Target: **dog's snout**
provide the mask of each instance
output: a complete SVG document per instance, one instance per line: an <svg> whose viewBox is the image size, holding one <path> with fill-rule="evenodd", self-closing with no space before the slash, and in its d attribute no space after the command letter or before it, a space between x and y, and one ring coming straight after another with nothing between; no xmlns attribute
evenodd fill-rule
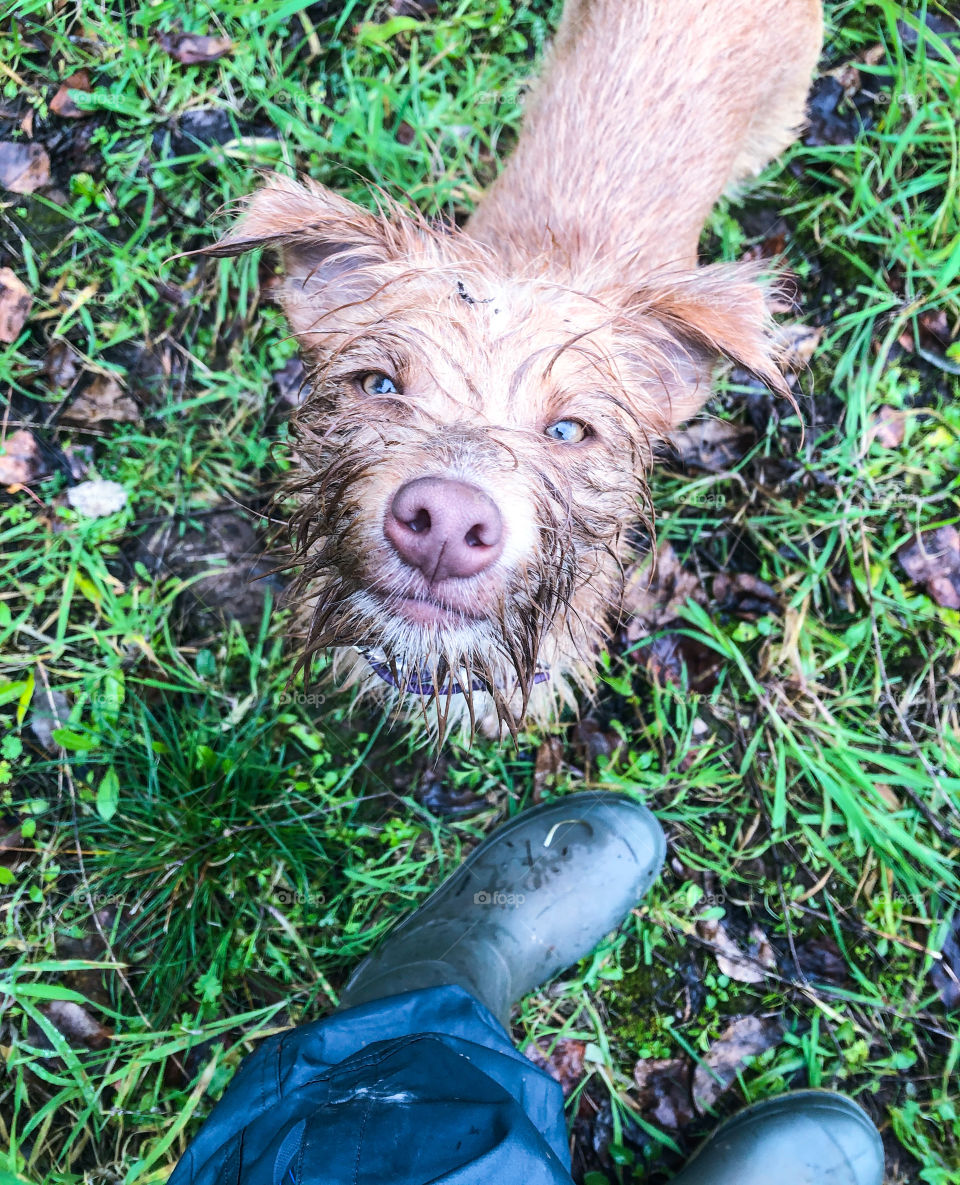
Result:
<svg viewBox="0 0 960 1185"><path fill-rule="evenodd" d="M472 577L490 567L501 554L503 547L503 523L496 502L480 488L463 481L440 477L422 477L407 482L395 492L387 512L384 525L384 535L406 563L420 571L432 583L447 579Z"/></svg>

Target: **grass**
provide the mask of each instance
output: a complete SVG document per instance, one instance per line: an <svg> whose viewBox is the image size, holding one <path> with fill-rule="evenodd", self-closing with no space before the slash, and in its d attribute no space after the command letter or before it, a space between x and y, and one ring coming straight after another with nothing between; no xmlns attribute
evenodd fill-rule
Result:
<svg viewBox="0 0 960 1185"><path fill-rule="evenodd" d="M60 5L18 0L0 26L3 103L50 145L53 187L28 197L0 191L0 253L34 293L33 316L16 342L0 348L7 431L32 423L52 456L50 476L0 497L0 885L2 903L0 1181L161 1181L258 1037L331 1008L352 965L506 813L584 787L619 788L652 804L670 834L671 862L644 904L592 957L519 1005L515 1033L521 1043L580 1042L583 1064L569 1102L577 1177L588 1184L665 1181L708 1129L739 1103L810 1083L854 1093L884 1130L890 1182L960 1183L957 1023L930 976L957 915L959 615L909 581L896 554L919 533L960 521L960 412L957 350L931 346L926 327L940 314L954 344L960 330L960 53L943 9L851 0L830 4L824 71L858 61L871 119L845 143L799 144L711 220L703 245L709 258L737 258L781 215L802 318L822 333L799 396L807 428L734 371L710 407L718 418L760 426L749 452L717 474L665 462L654 477L660 539L670 543L704 590L665 631L715 668L707 685L654 682L646 644L612 644L591 730L568 719L513 751L478 741L433 759L417 738L330 690L291 683L280 614L268 594L251 619L190 625L189 605L218 596L175 556L225 505L255 524L287 459L275 378L295 353L278 313L259 298L257 261L206 264L174 256L208 241L217 211L251 189L255 168L300 169L362 201L370 180L432 212L462 218L510 146L524 91L558 6L443 0L429 19L347 4ZM776 1016L782 1037L746 1066L714 1112L671 1127L653 1119L632 1075L638 1059L702 1059L734 1016ZM138 422L71 427L49 355L67 342L88 374L113 375L138 399ZM741 943L755 923L768 936L777 964L758 984L723 975L698 922L714 917ZM129 491L127 507L105 519L82 519L65 501L64 451ZM229 36L233 50L207 65L179 65L158 41L180 21L187 32ZM725 609L713 576L746 571L773 588L778 602L744 614ZM87 119L68 122L48 112L59 79L88 68ZM903 443L885 448L870 437L881 407L905 413ZM111 1033L96 1042L61 1031L65 1004ZM212 109L222 112L220 144L190 141ZM441 796L476 808L466 818L437 812Z"/></svg>

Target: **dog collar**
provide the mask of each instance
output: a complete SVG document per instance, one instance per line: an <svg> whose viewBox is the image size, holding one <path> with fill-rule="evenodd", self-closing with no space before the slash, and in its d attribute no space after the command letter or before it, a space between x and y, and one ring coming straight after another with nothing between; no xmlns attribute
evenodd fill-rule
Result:
<svg viewBox="0 0 960 1185"><path fill-rule="evenodd" d="M465 688L460 682L454 681L435 691L432 680L421 676L419 671L414 670L400 683L395 678L388 664L376 658L369 650L358 648L359 652L371 668L384 682L405 694L446 696L465 694ZM475 676L471 681L469 689L472 692L486 692L490 690L488 683ZM533 676L533 685L541 684L549 680L549 670L538 669Z"/></svg>

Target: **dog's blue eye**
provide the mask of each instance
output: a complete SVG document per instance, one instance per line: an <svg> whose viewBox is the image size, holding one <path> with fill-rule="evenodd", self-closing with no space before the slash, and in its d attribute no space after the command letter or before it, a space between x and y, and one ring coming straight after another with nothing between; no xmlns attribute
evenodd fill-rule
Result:
<svg viewBox="0 0 960 1185"><path fill-rule="evenodd" d="M571 419L563 419L548 426L545 430L546 435L555 440L566 443L576 443L581 441L589 435L589 429L584 423Z"/></svg>
<svg viewBox="0 0 960 1185"><path fill-rule="evenodd" d="M398 388L392 379L382 372L371 372L362 376L361 383L363 391L369 395L384 395L399 394Z"/></svg>

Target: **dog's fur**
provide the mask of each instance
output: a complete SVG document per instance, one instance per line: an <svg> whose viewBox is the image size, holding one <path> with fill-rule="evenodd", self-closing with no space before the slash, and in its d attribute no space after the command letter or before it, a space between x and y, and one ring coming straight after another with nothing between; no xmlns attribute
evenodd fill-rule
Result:
<svg viewBox="0 0 960 1185"><path fill-rule="evenodd" d="M443 230L382 196L374 215L316 184L273 177L251 198L237 227L212 250L224 256L267 244L281 251L285 274L278 296L310 366L310 394L295 418L297 507L292 531L311 614L306 647L367 647L401 686L422 684L442 726L449 712L514 728L526 714L547 715L578 686L591 688L596 654L617 612L631 524L652 517L645 480L657 441L703 405L717 361L728 358L783 390L765 283L752 265L697 266L698 239L715 200L787 146L802 123L805 97L821 41L820 0L569 0L513 155L462 232ZM493 567L477 576L433 584L399 558L384 536L384 515L398 486L421 475L449 475L481 487L496 500L506 526L505 549ZM404 597L427 598L438 606L433 624L414 623L397 608ZM588 424L593 435L572 444L545 435L546 426L570 419ZM390 376L400 394L365 395L358 378L372 371ZM367 660L348 650L354 676L370 674Z"/></svg>

